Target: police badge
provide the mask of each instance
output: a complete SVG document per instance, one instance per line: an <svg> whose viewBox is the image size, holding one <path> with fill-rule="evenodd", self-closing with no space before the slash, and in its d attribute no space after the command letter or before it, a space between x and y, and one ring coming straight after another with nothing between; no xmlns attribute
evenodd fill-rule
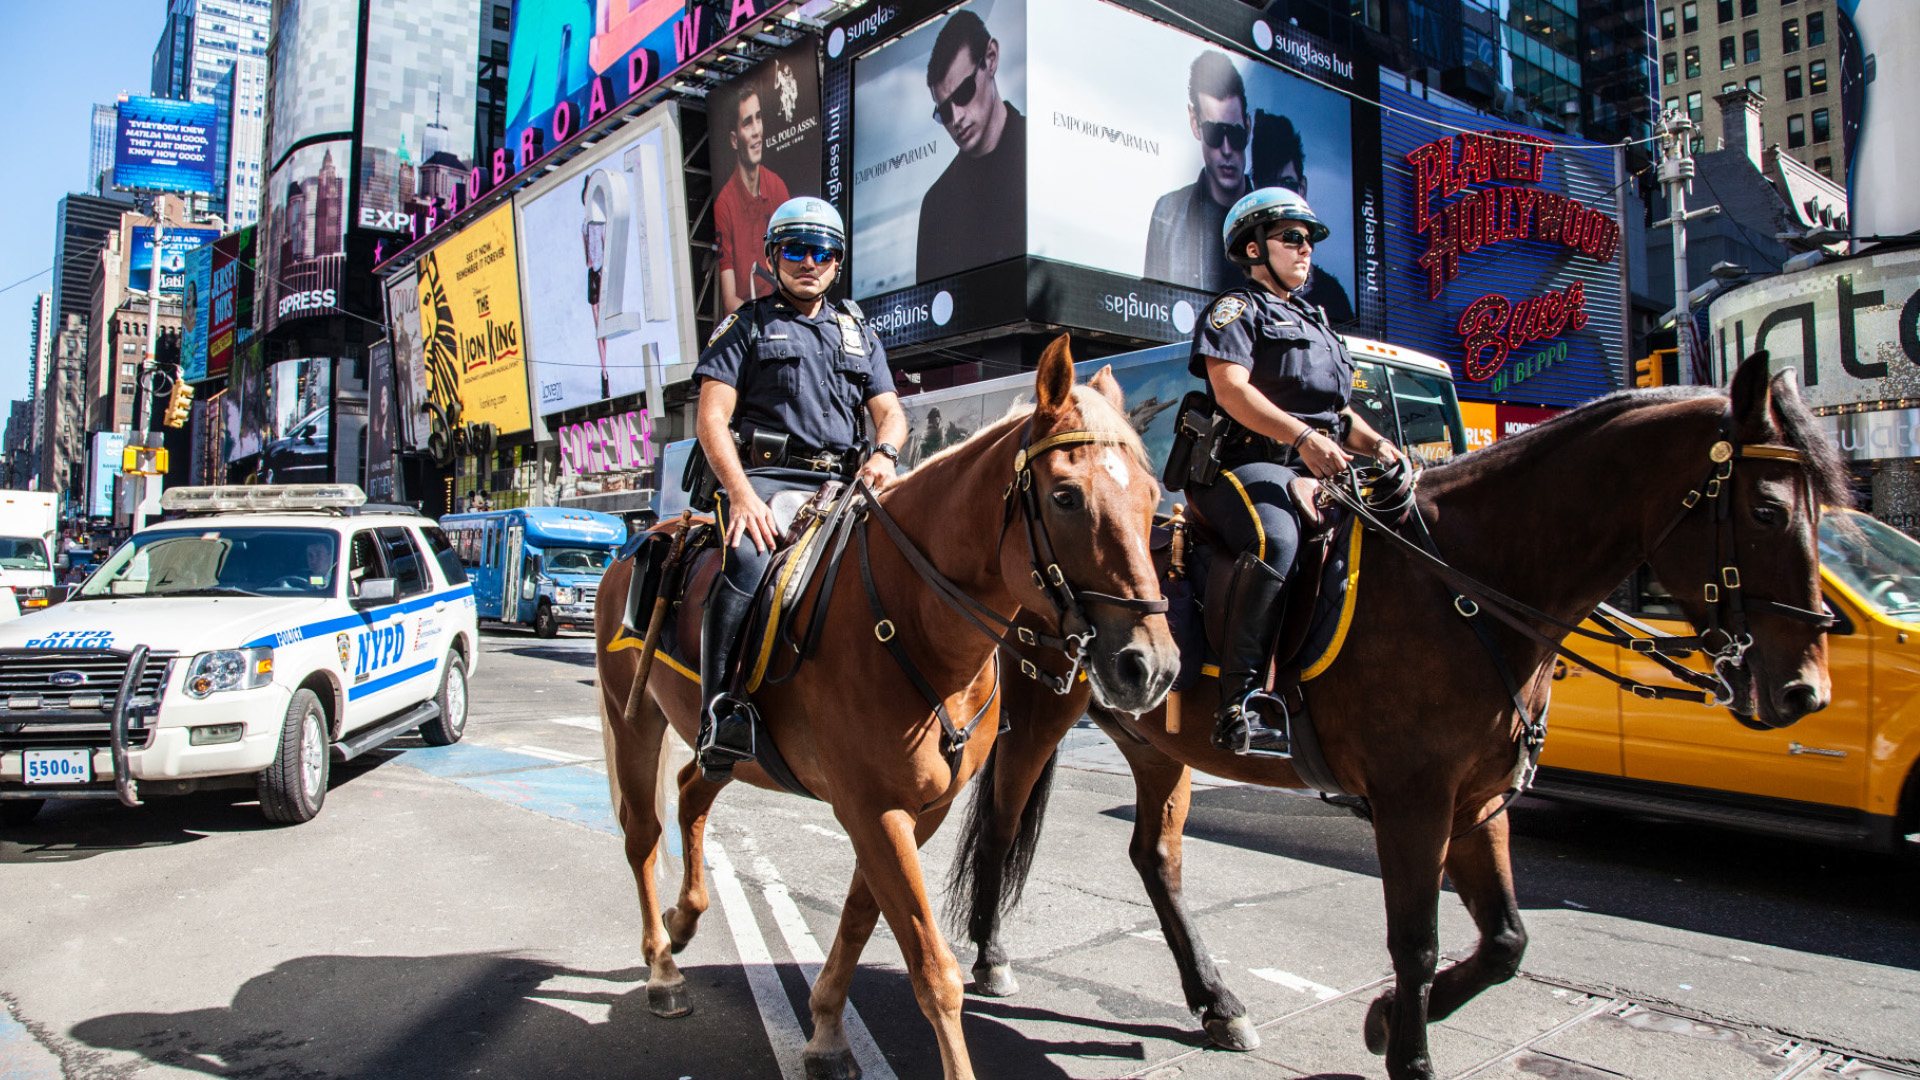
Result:
<svg viewBox="0 0 1920 1080"><path fill-rule="evenodd" d="M1232 296L1227 296L1219 299L1213 307L1209 320L1214 330L1223 329L1237 319L1246 311L1247 305L1243 300Z"/></svg>
<svg viewBox="0 0 1920 1080"><path fill-rule="evenodd" d="M865 354L864 340L858 322L851 314L835 313L842 333L843 347L847 353L855 355Z"/></svg>
<svg viewBox="0 0 1920 1080"><path fill-rule="evenodd" d="M336 646L339 663L344 674L350 664L351 654L351 638L346 632L336 634Z"/></svg>

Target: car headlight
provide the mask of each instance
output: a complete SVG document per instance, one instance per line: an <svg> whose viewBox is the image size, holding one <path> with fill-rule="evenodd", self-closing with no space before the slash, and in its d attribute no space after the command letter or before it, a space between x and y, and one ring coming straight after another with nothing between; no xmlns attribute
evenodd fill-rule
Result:
<svg viewBox="0 0 1920 1080"><path fill-rule="evenodd" d="M202 699L216 692L255 688L271 684L273 676L273 650L267 647L201 652L192 659L187 671L184 686L188 697Z"/></svg>
<svg viewBox="0 0 1920 1080"><path fill-rule="evenodd" d="M574 603L575 599L575 590L570 587L560 587L555 590L555 602L561 605L570 605Z"/></svg>

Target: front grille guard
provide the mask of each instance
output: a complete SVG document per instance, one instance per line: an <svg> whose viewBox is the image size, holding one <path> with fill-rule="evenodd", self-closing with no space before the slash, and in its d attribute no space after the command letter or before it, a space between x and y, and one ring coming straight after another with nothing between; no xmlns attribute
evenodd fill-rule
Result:
<svg viewBox="0 0 1920 1080"><path fill-rule="evenodd" d="M141 806L136 782L131 775L128 734L128 713L143 677L149 654L147 645L137 645L132 650L86 649L91 656L109 655L126 659L126 665L108 717L111 757L114 773L114 790L46 788L0 791L0 799L57 798L116 798L128 807ZM83 722L99 720L99 711L45 710L36 712L34 719ZM0 667L13 660L43 660L58 654L57 650L0 649ZM156 694L156 710L160 699Z"/></svg>

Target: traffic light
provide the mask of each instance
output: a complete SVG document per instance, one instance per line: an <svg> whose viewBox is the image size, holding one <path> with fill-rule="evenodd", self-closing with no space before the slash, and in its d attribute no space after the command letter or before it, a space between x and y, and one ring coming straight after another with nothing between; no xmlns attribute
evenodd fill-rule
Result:
<svg viewBox="0 0 1920 1080"><path fill-rule="evenodd" d="M1636 387L1646 388L1664 385L1664 374L1670 357L1677 357L1677 349L1658 349L1652 351L1648 356L1636 361L1635 366L1636 371L1635 382Z"/></svg>
<svg viewBox="0 0 1920 1080"><path fill-rule="evenodd" d="M122 473L132 475L165 475L169 467L168 451L164 448L129 445L123 448L122 465Z"/></svg>
<svg viewBox="0 0 1920 1080"><path fill-rule="evenodd" d="M163 418L165 426L175 428L182 427L189 422L194 394L192 386L184 381L176 379Z"/></svg>

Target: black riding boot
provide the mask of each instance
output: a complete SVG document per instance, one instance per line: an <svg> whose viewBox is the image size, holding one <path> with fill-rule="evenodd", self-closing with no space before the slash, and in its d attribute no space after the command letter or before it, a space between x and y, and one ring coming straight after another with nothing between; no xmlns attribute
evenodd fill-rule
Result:
<svg viewBox="0 0 1920 1080"><path fill-rule="evenodd" d="M722 578L711 590L702 628L700 671L702 703L696 750L704 777L711 782L722 783L731 779L734 765L755 758L751 704L739 697L724 692L731 667L732 654L751 609L751 597L741 593Z"/></svg>
<svg viewBox="0 0 1920 1080"><path fill-rule="evenodd" d="M1273 650L1284 612L1281 603L1285 577L1248 551L1236 562L1228 595L1221 649L1219 682L1221 705L1215 716L1214 746L1238 754L1256 753L1274 756L1291 756L1286 733L1267 726L1249 698L1262 687L1260 681Z"/></svg>

